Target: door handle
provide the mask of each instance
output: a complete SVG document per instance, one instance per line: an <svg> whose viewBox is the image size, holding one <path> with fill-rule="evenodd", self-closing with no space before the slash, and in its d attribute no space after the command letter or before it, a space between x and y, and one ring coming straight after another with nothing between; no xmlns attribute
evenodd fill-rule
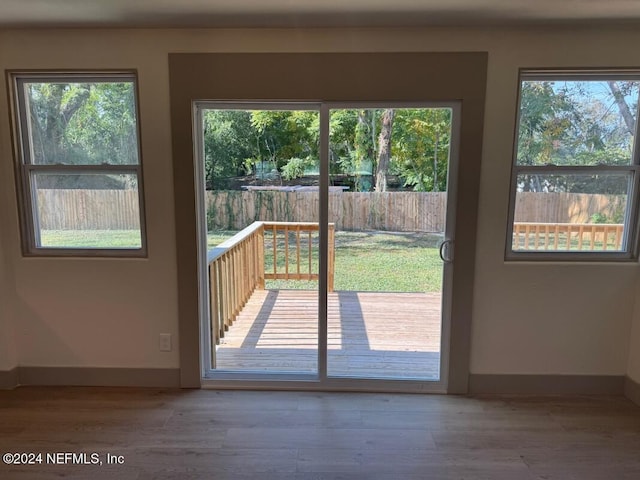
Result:
<svg viewBox="0 0 640 480"><path fill-rule="evenodd" d="M439 253L441 260L445 263L453 263L453 248L454 244L453 240L448 240L448 239L441 242L439 248Z"/></svg>

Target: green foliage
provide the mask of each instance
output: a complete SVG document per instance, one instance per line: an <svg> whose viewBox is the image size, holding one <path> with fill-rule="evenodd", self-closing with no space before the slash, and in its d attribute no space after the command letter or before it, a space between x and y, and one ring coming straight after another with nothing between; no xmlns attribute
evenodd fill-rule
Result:
<svg viewBox="0 0 640 480"><path fill-rule="evenodd" d="M638 82L576 81L544 81L532 80L523 82L521 90L517 161L519 165L545 165L550 164L562 166L605 165L628 165L631 161L635 133L625 120L623 110L629 109L629 117L636 114L638 98ZM626 192L626 183L618 178L596 178L589 176L542 176L527 174L519 177L519 189L523 191L545 191L618 194ZM613 93L616 88L622 93L618 103ZM635 123L635 118L628 120Z"/></svg>
<svg viewBox="0 0 640 480"><path fill-rule="evenodd" d="M69 122L67 129L67 140L80 147L87 156L88 162L96 164L133 164L138 163L137 134L134 91L132 83L96 83L90 87L90 94L84 107L79 109Z"/></svg>
<svg viewBox="0 0 640 480"><path fill-rule="evenodd" d="M623 224L624 220L625 213L623 205L619 205L609 214L599 212L592 215L590 219L590 223L601 224Z"/></svg>
<svg viewBox="0 0 640 480"><path fill-rule="evenodd" d="M397 109L393 125L390 168L390 173L398 175L406 186L418 191L446 191L447 171L448 167L451 121L451 110L446 109L419 108L421 109ZM354 176L354 190L359 191L369 191L372 186L371 175L375 175L379 133L381 129L382 109L354 110L332 110L330 121L330 131L331 139L330 150L332 162L343 172Z"/></svg>
<svg viewBox="0 0 640 480"><path fill-rule="evenodd" d="M353 154L349 156L352 161L351 167L355 177L355 191L369 191L372 187L372 182L365 178L369 175L373 175L373 165L375 165L376 155L375 129L376 121L376 114L374 110L357 110L357 121L354 134L354 149ZM370 172L364 172L365 167Z"/></svg>
<svg viewBox="0 0 640 480"><path fill-rule="evenodd" d="M294 159L306 159L317 158L318 150L318 113L311 111L254 111L232 110L207 110L204 115L204 141L206 184L208 189L228 189L230 178L245 175L254 175L261 180L271 177L271 169L279 170L286 169L286 175L297 175L296 168L300 162ZM293 163L286 167L293 158Z"/></svg>
<svg viewBox="0 0 640 480"><path fill-rule="evenodd" d="M615 210L610 218L610 223L617 223L619 224L624 222L625 214L625 210L623 206L619 205Z"/></svg>
<svg viewBox="0 0 640 480"><path fill-rule="evenodd" d="M451 110L443 108L433 109L405 109L397 111L392 139L392 151L393 161L391 171L401 176L404 180L405 185L411 187L416 191L446 191L451 131Z"/></svg>
<svg viewBox="0 0 640 480"><path fill-rule="evenodd" d="M599 224L603 224L610 223L607 215L602 213L596 213L591 216L591 223Z"/></svg>
<svg viewBox="0 0 640 480"><path fill-rule="evenodd" d="M304 176L305 171L316 166L318 160L307 156L307 158L293 158L289 159L287 163L283 166L281 170L283 179L290 180Z"/></svg>
<svg viewBox="0 0 640 480"><path fill-rule="evenodd" d="M313 111L263 111L251 111L251 124L258 151L256 157L258 161L273 161L279 169L286 164L289 159L295 158L318 157L318 140L319 132L318 113Z"/></svg>
<svg viewBox="0 0 640 480"><path fill-rule="evenodd" d="M341 110L332 110L329 118L330 148L332 157L336 160L349 154L354 148L354 142L355 128L357 121L357 110L339 109Z"/></svg>
<svg viewBox="0 0 640 480"><path fill-rule="evenodd" d="M138 162L138 150L134 90L134 85L130 82L98 82L94 83L28 83L28 91L32 133L34 162L42 164L79 164L88 165L111 164L134 164Z"/></svg>
<svg viewBox="0 0 640 480"><path fill-rule="evenodd" d="M205 157L208 188L224 189L228 178L249 173L255 174L257 180L265 180L264 170L275 168L286 181L301 177L318 163L319 117L318 112L301 110L297 111L271 110L243 111L209 110L205 115ZM450 109L398 109L393 127L390 171L401 178L405 185L419 191L445 191L449 154L451 114ZM329 121L330 137L329 153L330 174L348 177L355 191L369 191L372 187L372 177L376 170L378 136L381 129L381 109L332 109Z"/></svg>
<svg viewBox="0 0 640 480"><path fill-rule="evenodd" d="M207 189L224 189L228 178L243 174L252 168L252 159L258 155L258 148L254 138L254 131L252 125L251 112L231 110L207 110L203 116L205 169Z"/></svg>
<svg viewBox="0 0 640 480"><path fill-rule="evenodd" d="M522 85L521 92L517 163L523 165L544 165L552 162L559 147L568 137L570 128L574 121L574 106L563 91L555 92L553 82L525 81Z"/></svg>

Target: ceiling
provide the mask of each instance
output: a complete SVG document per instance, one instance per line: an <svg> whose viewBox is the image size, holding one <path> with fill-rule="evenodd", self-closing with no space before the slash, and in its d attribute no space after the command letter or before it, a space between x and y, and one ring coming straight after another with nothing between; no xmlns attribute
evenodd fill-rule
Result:
<svg viewBox="0 0 640 480"><path fill-rule="evenodd" d="M640 1L636 0L0 0L0 27L304 27L368 26L471 25L490 25L568 23L586 24L616 22L640 22Z"/></svg>

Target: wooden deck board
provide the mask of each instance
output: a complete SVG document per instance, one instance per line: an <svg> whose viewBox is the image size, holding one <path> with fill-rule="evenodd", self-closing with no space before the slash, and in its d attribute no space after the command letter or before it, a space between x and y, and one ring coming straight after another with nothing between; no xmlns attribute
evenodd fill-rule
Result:
<svg viewBox="0 0 640 480"><path fill-rule="evenodd" d="M441 295L435 293L333 292L328 295L328 362L330 375L381 378L414 378L437 379L440 367ZM317 316L318 292L295 290L264 290L255 292L219 345L216 352L218 369L228 371L301 372L315 372L317 368Z"/></svg>

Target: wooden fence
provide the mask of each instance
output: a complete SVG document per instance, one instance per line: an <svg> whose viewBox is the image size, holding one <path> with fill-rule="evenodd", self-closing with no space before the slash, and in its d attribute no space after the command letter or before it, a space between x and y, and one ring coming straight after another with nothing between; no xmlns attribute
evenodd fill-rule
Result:
<svg viewBox="0 0 640 480"><path fill-rule="evenodd" d="M100 190L70 189L40 189L37 193L39 225L42 230L64 230L68 229L81 230L139 230L140 222L138 194L138 190Z"/></svg>
<svg viewBox="0 0 640 480"><path fill-rule="evenodd" d="M440 232L444 230L446 204L446 193L402 192L333 193L329 193L329 221L335 223L337 230L365 231L370 230L420 232ZM43 189L38 191L38 209L40 228L46 230L82 229L91 230L120 230L139 229L138 191L134 190ZM210 230L241 230L255 221L318 222L319 192L241 191L210 192L206 193L207 223ZM515 222L592 224L594 215L599 214L614 224L624 214L625 196L609 195L523 192L516 196Z"/></svg>
<svg viewBox="0 0 640 480"><path fill-rule="evenodd" d="M440 232L444 231L446 199L446 193L396 192L370 193L343 192L329 194L329 221L336 224L336 230L373 230L419 232ZM206 197L208 226L210 230L240 230L255 221L312 222L317 222L319 214L319 201L318 192L239 191L224 191L222 192L208 192Z"/></svg>
<svg viewBox="0 0 640 480"><path fill-rule="evenodd" d="M516 197L515 214L515 222L522 222L566 223L579 224L592 223L594 215L600 215L612 221L620 220L624 215L626 200L626 195L579 194L575 193L549 193L519 192Z"/></svg>

